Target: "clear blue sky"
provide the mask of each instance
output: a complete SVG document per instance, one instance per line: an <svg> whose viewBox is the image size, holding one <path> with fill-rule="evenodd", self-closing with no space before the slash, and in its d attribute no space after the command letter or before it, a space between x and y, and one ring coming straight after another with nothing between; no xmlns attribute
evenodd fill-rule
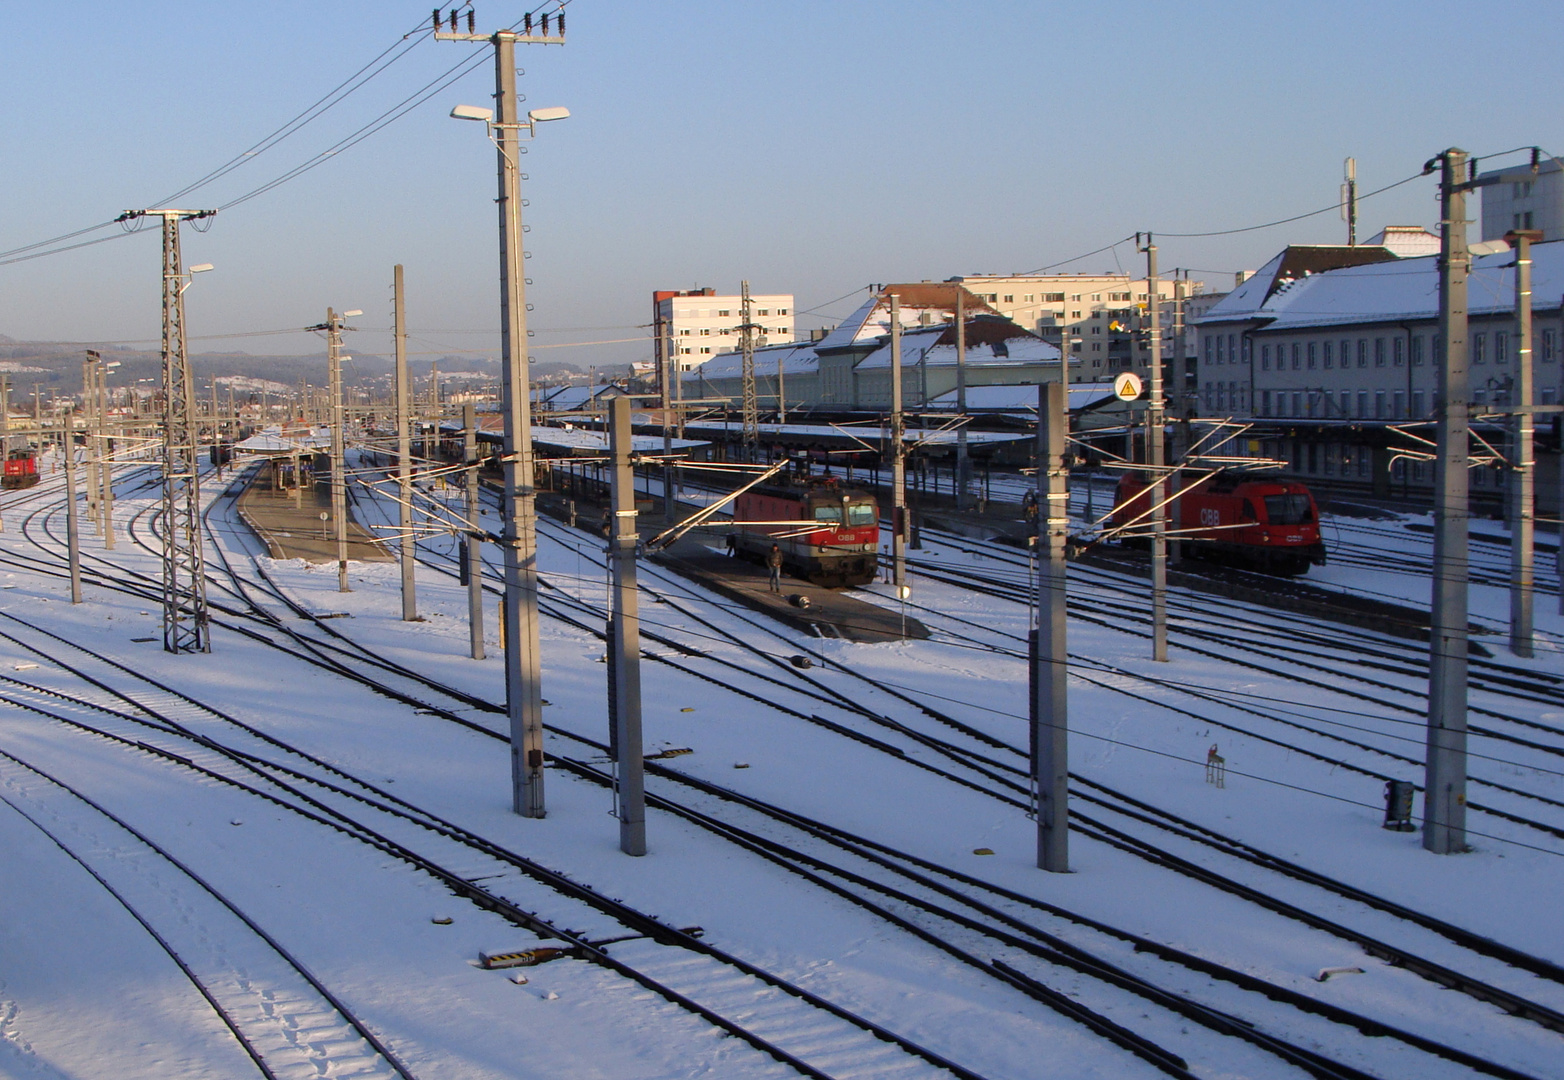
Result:
<svg viewBox="0 0 1564 1080"><path fill-rule="evenodd" d="M651 290L699 285L795 293L806 326L846 314L854 301L829 302L872 282L1035 270L1146 228L1168 233L1238 228L1317 208L1335 200L1343 157L1356 156L1363 191L1404 178L1446 145L1487 154L1534 142L1564 156L1559 117L1564 27L1557 4L1352 3L686 2L575 0L569 7L568 46L519 49L529 106L568 105L573 118L542 128L525 161L535 356L588 365L650 352L637 344L537 350L536 346L634 337L649 315ZM180 202L219 207L309 159L484 47L427 40L428 3L374 2L230 4L118 1L13 9L0 48L0 139L5 147L0 251L19 247L158 202L254 144L413 29L425 38L375 80L289 139ZM404 263L417 350L495 349L497 313L494 154L478 126L446 118L454 103L489 104L493 65L486 60L416 110L302 177L220 214L209 234L185 233L185 261L218 264L187 295L192 336L294 328L322 319L326 305L365 309L365 326L388 327L391 265ZM158 244L152 233L0 268L0 332L20 339L154 339L158 333ZM1292 225L1229 237L1160 240L1162 265L1223 273L1258 266L1286 242L1336 242L1345 232L1335 212ZM1363 205L1362 236L1387 223L1434 224L1433 183L1420 179ZM317 351L315 338L284 335L199 344L281 354ZM527 5L487 0L476 9L482 30L519 20ZM1127 245L1068 267L1093 271L1143 265ZM385 334L363 333L358 348L385 351Z"/></svg>

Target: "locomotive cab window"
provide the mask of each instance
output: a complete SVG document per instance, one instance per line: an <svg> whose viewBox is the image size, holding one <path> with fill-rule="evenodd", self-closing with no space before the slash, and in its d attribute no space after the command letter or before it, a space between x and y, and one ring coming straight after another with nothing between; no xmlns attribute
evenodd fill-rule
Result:
<svg viewBox="0 0 1564 1080"><path fill-rule="evenodd" d="M840 505L830 504L818 504L813 507L813 517L815 521L840 523L842 519L842 509Z"/></svg>
<svg viewBox="0 0 1564 1080"><path fill-rule="evenodd" d="M852 526L865 526L877 524L878 518L876 504L866 502L851 504L847 507L848 524Z"/></svg>
<svg viewBox="0 0 1564 1080"><path fill-rule="evenodd" d="M1242 501L1241 512L1240 511L1241 520L1253 522L1257 520L1255 509L1251 501L1247 498Z"/></svg>
<svg viewBox="0 0 1564 1080"><path fill-rule="evenodd" d="M1265 495L1264 500L1268 520L1271 525L1294 525L1310 523L1313 519L1309 496L1302 494Z"/></svg>

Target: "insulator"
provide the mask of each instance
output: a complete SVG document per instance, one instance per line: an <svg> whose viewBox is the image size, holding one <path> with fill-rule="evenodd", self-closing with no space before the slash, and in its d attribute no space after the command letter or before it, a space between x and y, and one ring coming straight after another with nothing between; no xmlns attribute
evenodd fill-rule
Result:
<svg viewBox="0 0 1564 1080"><path fill-rule="evenodd" d="M432 19L434 32L439 33L442 25L441 11L437 8L433 10L433 15Z"/></svg>
<svg viewBox="0 0 1564 1080"><path fill-rule="evenodd" d="M469 9L467 13L467 25L469 34L475 34L475 10Z"/></svg>
<svg viewBox="0 0 1564 1080"><path fill-rule="evenodd" d="M549 14L546 13L542 15L541 22L542 35L546 38L549 34L549 28L550 18Z"/></svg>
<svg viewBox="0 0 1564 1080"><path fill-rule="evenodd" d="M565 35L565 14L563 10L559 10L557 17L557 34L562 37Z"/></svg>
<svg viewBox="0 0 1564 1080"><path fill-rule="evenodd" d="M532 16L530 12L524 15L524 31L525 35L530 36L532 33Z"/></svg>
<svg viewBox="0 0 1564 1080"><path fill-rule="evenodd" d="M458 13L457 9L451 9L449 15L450 32L455 34L458 30Z"/></svg>

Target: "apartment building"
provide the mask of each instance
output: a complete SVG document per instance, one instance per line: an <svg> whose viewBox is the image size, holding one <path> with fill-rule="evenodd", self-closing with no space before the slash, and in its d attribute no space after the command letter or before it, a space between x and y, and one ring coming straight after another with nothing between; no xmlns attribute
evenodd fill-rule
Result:
<svg viewBox="0 0 1564 1080"><path fill-rule="evenodd" d="M1150 366L1149 342L1146 338L1148 294L1147 279L1124 274L1065 274L1057 275L976 275L952 278L988 302L996 311L1054 344L1067 343L1087 379L1117 370L1143 370ZM1175 356L1174 284L1170 278L1159 278L1157 293L1160 303L1164 363ZM1188 288L1191 295L1203 291L1203 284L1194 281Z"/></svg>
<svg viewBox="0 0 1564 1080"><path fill-rule="evenodd" d="M738 295L719 295L710 287L684 291L655 291L653 324L658 364L671 347L677 360L675 371L689 371L702 365L714 356L740 348L739 326L742 322L742 297ZM751 318L759 328L756 344L791 342L794 336L794 302L792 294L751 294Z"/></svg>

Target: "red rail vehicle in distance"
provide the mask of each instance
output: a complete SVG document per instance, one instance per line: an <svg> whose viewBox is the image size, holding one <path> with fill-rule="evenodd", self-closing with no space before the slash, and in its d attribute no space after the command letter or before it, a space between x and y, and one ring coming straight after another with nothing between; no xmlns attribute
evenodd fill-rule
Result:
<svg viewBox="0 0 1564 1080"><path fill-rule="evenodd" d="M1249 479L1239 474L1220 472L1184 487L1178 494L1178 522L1170 524L1187 555L1229 565L1257 568L1269 573L1292 575L1306 572L1310 565L1325 565L1326 551L1320 533L1317 505L1307 486L1294 481ZM1144 473L1129 471L1119 480L1112 523L1140 541L1150 529L1148 480Z"/></svg>
<svg viewBox="0 0 1564 1080"><path fill-rule="evenodd" d="M878 563L879 513L875 497L865 490L843 486L833 477L802 477L783 484L757 486L735 498L731 542L736 553L762 562L774 542L781 548L784 568L794 575L824 586L854 586L874 581Z"/></svg>
<svg viewBox="0 0 1564 1080"><path fill-rule="evenodd" d="M3 478L0 478L0 488L11 490L32 487L39 483L39 477L35 450L29 449L15 449L8 454L4 464Z"/></svg>

